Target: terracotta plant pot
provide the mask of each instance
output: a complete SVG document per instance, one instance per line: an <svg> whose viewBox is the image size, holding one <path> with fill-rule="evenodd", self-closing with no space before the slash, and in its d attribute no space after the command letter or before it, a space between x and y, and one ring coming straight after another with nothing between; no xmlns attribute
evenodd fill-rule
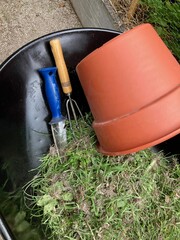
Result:
<svg viewBox="0 0 180 240"><path fill-rule="evenodd" d="M112 155L126 154L133 152L152 146L168 139L180 133L180 68L178 63L156 32L150 24L143 24L127 32L120 35L109 41L86 57L77 65L76 70L94 118L93 126L99 141L99 150L105 154Z"/></svg>

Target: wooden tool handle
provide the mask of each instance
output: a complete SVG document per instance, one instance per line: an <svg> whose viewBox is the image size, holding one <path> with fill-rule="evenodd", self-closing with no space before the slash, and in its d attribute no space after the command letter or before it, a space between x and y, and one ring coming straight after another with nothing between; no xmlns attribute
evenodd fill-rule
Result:
<svg viewBox="0 0 180 240"><path fill-rule="evenodd" d="M64 58L61 44L59 39L54 39L50 41L50 43L51 49L55 60L56 66L58 70L58 73L62 88L64 93L66 94L70 94L72 92L72 88L69 76L66 65Z"/></svg>

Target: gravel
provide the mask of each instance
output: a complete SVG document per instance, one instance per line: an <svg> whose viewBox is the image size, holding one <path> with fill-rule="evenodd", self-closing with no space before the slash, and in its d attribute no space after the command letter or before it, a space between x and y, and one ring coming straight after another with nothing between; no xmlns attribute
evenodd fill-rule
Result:
<svg viewBox="0 0 180 240"><path fill-rule="evenodd" d="M1 0L0 3L0 39L1 45L0 64L9 56L15 51L27 43L39 37L49 33L65 29L68 29L82 27L80 22L71 5L68 0L17 0L13 1L11 0Z"/></svg>

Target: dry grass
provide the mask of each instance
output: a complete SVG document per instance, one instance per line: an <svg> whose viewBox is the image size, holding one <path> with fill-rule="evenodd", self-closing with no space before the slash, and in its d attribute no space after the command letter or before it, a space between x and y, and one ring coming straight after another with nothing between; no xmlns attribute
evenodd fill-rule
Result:
<svg viewBox="0 0 180 240"><path fill-rule="evenodd" d="M109 0L112 6L122 20L123 23L123 27L127 30L132 28L144 22L145 16L145 14L147 9L146 7L139 4L139 0L131 1L133 0Z"/></svg>

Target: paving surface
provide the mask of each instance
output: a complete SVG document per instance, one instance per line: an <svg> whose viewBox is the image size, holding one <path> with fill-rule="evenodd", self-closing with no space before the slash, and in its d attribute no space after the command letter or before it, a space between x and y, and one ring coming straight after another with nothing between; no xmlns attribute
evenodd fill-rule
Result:
<svg viewBox="0 0 180 240"><path fill-rule="evenodd" d="M0 0L0 58L0 64L9 56L15 51L22 46L32 40L49 33L61 30L66 29L81 27L81 24L74 11L69 1L70 0L5 0Z"/></svg>

